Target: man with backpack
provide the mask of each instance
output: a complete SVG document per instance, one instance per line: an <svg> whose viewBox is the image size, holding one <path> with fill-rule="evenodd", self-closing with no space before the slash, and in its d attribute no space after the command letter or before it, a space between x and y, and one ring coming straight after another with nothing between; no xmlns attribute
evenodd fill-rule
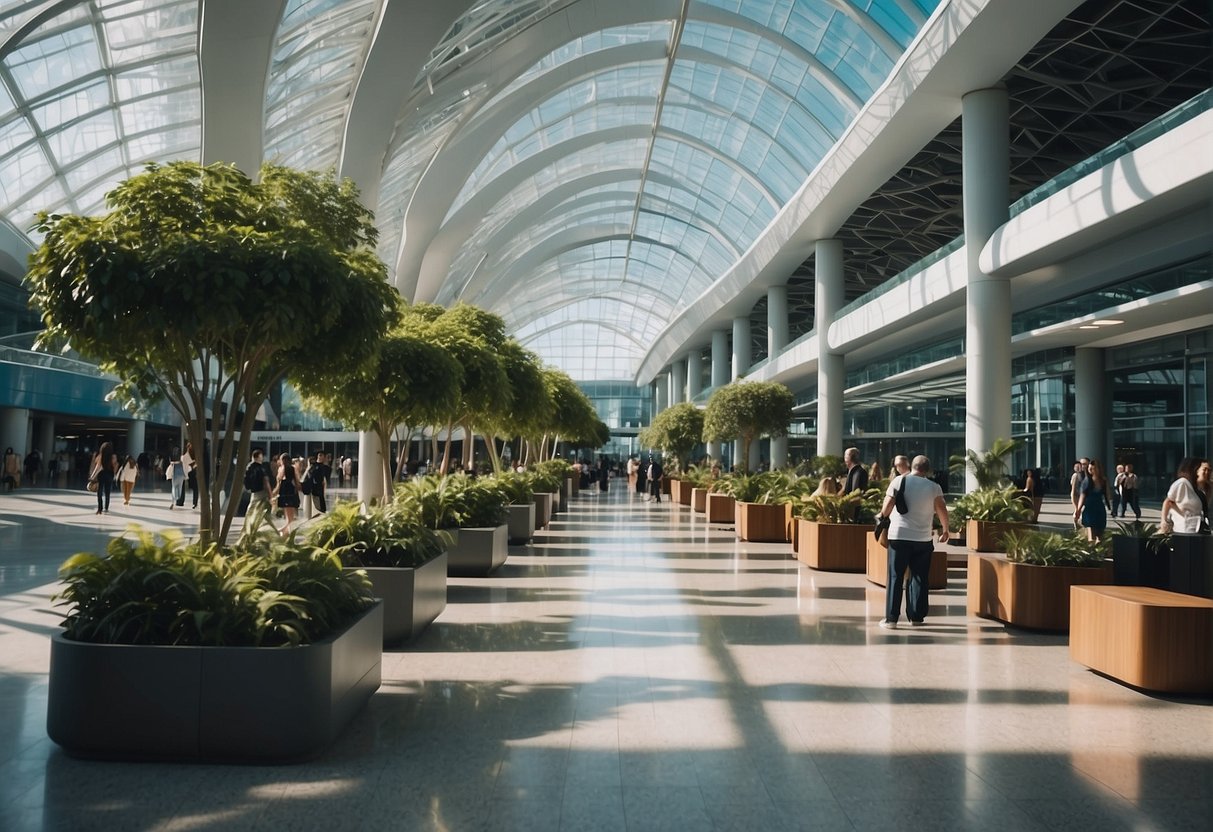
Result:
<svg viewBox="0 0 1213 832"><path fill-rule="evenodd" d="M327 513L326 490L328 478L331 474L331 469L327 464L327 453L318 450L303 477L302 490L304 494L310 496L310 508L307 513L307 517L311 516L313 510L318 513Z"/></svg>
<svg viewBox="0 0 1213 832"><path fill-rule="evenodd" d="M252 515L257 511L264 512L265 520L270 526L274 528L272 507L270 501L270 494L272 490L272 479L266 466L263 461L264 453L262 449L256 447L252 452L252 459L246 468L244 476L244 487L249 496L248 514Z"/></svg>

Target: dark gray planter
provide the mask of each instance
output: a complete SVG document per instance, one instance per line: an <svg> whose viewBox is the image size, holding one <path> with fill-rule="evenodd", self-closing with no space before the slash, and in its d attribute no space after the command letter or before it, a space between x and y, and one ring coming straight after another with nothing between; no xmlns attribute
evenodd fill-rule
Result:
<svg viewBox="0 0 1213 832"><path fill-rule="evenodd" d="M1199 534L1173 533L1171 537L1171 549L1169 561L1169 576L1167 589L1174 592L1208 598L1213 598L1213 535Z"/></svg>
<svg viewBox="0 0 1213 832"><path fill-rule="evenodd" d="M572 477L568 477L564 479L561 495L562 501L572 499L579 489L576 479Z"/></svg>
<svg viewBox="0 0 1213 832"><path fill-rule="evenodd" d="M545 528L550 522L552 514L553 502L553 495L550 493L534 493L533 497L535 508L535 524L534 529L539 530Z"/></svg>
<svg viewBox="0 0 1213 832"><path fill-rule="evenodd" d="M1148 546L1152 539L1116 535L1112 537L1113 573L1115 584L1125 586L1144 586L1158 588L1166 588L1168 582L1169 564L1169 553L1166 547L1156 552Z"/></svg>
<svg viewBox="0 0 1213 832"><path fill-rule="evenodd" d="M447 604L447 552L419 567L414 568L384 567L363 567L371 582L374 596L382 600L384 608L383 645L390 645L415 638L444 611Z"/></svg>
<svg viewBox="0 0 1213 832"><path fill-rule="evenodd" d="M452 542L448 550L448 574L462 576L485 576L506 562L508 554L508 526L503 524L493 528L463 528L455 530L448 530L452 535Z"/></svg>
<svg viewBox="0 0 1213 832"><path fill-rule="evenodd" d="M383 604L378 603L342 633L320 642L293 648L160 646L94 644L71 641L58 634L52 637L48 700L47 731L51 739L73 755L117 759L236 761L258 763L286 762L313 757L329 745L380 686Z"/></svg>
<svg viewBox="0 0 1213 832"><path fill-rule="evenodd" d="M536 503L521 505L508 505L508 542L512 544L525 544L533 538L536 527Z"/></svg>

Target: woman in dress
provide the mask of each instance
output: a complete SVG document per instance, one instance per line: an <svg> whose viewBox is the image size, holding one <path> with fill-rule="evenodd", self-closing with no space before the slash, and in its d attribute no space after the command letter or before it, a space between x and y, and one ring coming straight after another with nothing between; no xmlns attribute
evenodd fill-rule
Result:
<svg viewBox="0 0 1213 832"><path fill-rule="evenodd" d="M123 495L123 506L129 506L134 486L139 474L139 470L134 457L128 454L124 463L119 473L119 480Z"/></svg>
<svg viewBox="0 0 1213 832"><path fill-rule="evenodd" d="M1185 457L1179 464L1175 481L1171 485L1162 506L1162 521L1159 529L1164 532L1196 533L1201 530L1202 522L1207 508L1196 485L1196 472L1201 460L1191 457Z"/></svg>
<svg viewBox="0 0 1213 832"><path fill-rule="evenodd" d="M107 441L102 444L94 456L90 468L90 479L96 479L98 486L96 493L98 506L96 514L108 513L113 483L117 470L117 460L111 443Z"/></svg>
<svg viewBox="0 0 1213 832"><path fill-rule="evenodd" d="M1082 524L1087 530L1088 540L1095 542L1102 540L1107 524L1107 514L1110 509L1110 499L1107 478L1098 460L1092 459L1088 465L1087 476L1081 483L1078 508Z"/></svg>
<svg viewBox="0 0 1213 832"><path fill-rule="evenodd" d="M184 488L186 480L186 467L178 447L172 447L165 470L165 478L171 482L171 492L170 509L184 504Z"/></svg>
<svg viewBox="0 0 1213 832"><path fill-rule="evenodd" d="M181 459L192 496L192 507L196 509L199 497L198 484L196 476L196 461L193 454L192 443L187 442L183 453ZM184 494L181 500L176 505L183 505Z"/></svg>
<svg viewBox="0 0 1213 832"><path fill-rule="evenodd" d="M272 495L277 499L277 505L284 513L285 523L280 532L284 538L291 533L291 526L300 505L300 499L298 486L300 481L298 473L289 453L283 453L279 459L280 468L278 474L278 480Z"/></svg>

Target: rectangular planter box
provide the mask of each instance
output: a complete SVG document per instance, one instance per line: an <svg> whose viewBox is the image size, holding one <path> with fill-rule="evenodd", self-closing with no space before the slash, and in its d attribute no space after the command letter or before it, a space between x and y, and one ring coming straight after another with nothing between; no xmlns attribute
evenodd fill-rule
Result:
<svg viewBox="0 0 1213 832"><path fill-rule="evenodd" d="M1171 537L1171 549L1169 559L1169 572L1166 589L1179 593L1213 599L1213 535L1174 533Z"/></svg>
<svg viewBox="0 0 1213 832"><path fill-rule="evenodd" d="M869 581L880 586L887 586L888 572L888 549L879 545L870 531L867 537L867 553L866 576ZM933 551L928 576L928 589L946 589L948 581L948 554L944 551ZM908 584L908 569L906 579Z"/></svg>
<svg viewBox="0 0 1213 832"><path fill-rule="evenodd" d="M706 496L706 507L709 523L735 524L735 499L730 495L712 492Z"/></svg>
<svg viewBox="0 0 1213 832"><path fill-rule="evenodd" d="M535 524L534 528L536 531L545 528L550 522L553 511L554 494L550 493L536 493L533 495L535 510Z"/></svg>
<svg viewBox="0 0 1213 832"><path fill-rule="evenodd" d="M866 539L871 537L870 525L821 523L797 518L798 536L797 558L811 568L826 571L853 572L864 572L866 567Z"/></svg>
<svg viewBox="0 0 1213 832"><path fill-rule="evenodd" d="M707 500L708 490L703 488L692 488L691 493L691 506L693 511L700 513L705 513Z"/></svg>
<svg viewBox="0 0 1213 832"><path fill-rule="evenodd" d="M384 605L378 603L348 628L329 639L296 648L157 646L95 644L71 641L58 634L52 637L46 728L51 739L73 755L114 759L273 763L312 758L331 743L380 686Z"/></svg>
<svg viewBox="0 0 1213 832"><path fill-rule="evenodd" d="M570 491L569 496L573 497L579 494L580 488L580 476L576 474L566 479L566 483L570 486Z"/></svg>
<svg viewBox="0 0 1213 832"><path fill-rule="evenodd" d="M752 542L790 542L787 525L787 508L785 504L765 504L742 502L737 502L735 506L736 518L736 535L741 540Z"/></svg>
<svg viewBox="0 0 1213 832"><path fill-rule="evenodd" d="M447 604L447 584L448 556L445 552L418 568L382 567L363 567L371 582L374 596L384 602L383 645L392 645L414 638L443 612Z"/></svg>
<svg viewBox="0 0 1213 832"><path fill-rule="evenodd" d="M448 575L459 576L485 576L506 562L508 555L508 526L503 524L493 528L463 528L451 530L453 539L448 551Z"/></svg>
<svg viewBox="0 0 1213 832"><path fill-rule="evenodd" d="M508 513L507 523L508 531L508 543L524 544L533 538L536 527L537 505L532 503L523 505L511 505L507 507Z"/></svg>
<svg viewBox="0 0 1213 832"><path fill-rule="evenodd" d="M579 491L577 480L573 477L566 477L563 482L561 493L562 505L564 500L571 500L575 494Z"/></svg>
<svg viewBox="0 0 1213 832"><path fill-rule="evenodd" d="M1110 585L1112 580L1112 564L1098 567L1041 566L1009 562L1004 555L969 554L967 600L969 614L1000 620L1023 628L1060 631L1068 630L1070 622L1070 587L1076 585Z"/></svg>
<svg viewBox="0 0 1213 832"><path fill-rule="evenodd" d="M692 485L688 482L676 479L670 479L670 493L671 501L680 505L691 507L692 500L691 499Z"/></svg>
<svg viewBox="0 0 1213 832"><path fill-rule="evenodd" d="M1142 586L1163 589L1168 587L1170 553L1168 548L1162 546L1159 551L1153 551L1148 547L1149 539L1138 538L1115 535L1111 538L1112 544L1114 584L1124 586Z"/></svg>
<svg viewBox="0 0 1213 832"><path fill-rule="evenodd" d="M1005 550L1002 544L1002 538L1008 531L1020 531L1032 528L1031 524L1014 522L993 522L969 520L966 525L966 538L970 551L977 552L1001 552Z"/></svg>

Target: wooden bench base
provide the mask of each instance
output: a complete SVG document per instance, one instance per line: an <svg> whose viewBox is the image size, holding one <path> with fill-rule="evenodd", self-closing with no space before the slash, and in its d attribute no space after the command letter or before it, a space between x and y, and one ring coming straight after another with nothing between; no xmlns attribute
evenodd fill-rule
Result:
<svg viewBox="0 0 1213 832"><path fill-rule="evenodd" d="M888 568L888 550L877 543L869 530L866 539L866 574L867 580L880 586L887 586ZM948 584L948 556L945 551L933 551L928 576L928 589L935 590L946 589ZM909 580L909 569L906 573L906 585Z"/></svg>
<svg viewBox="0 0 1213 832"><path fill-rule="evenodd" d="M1213 693L1213 600L1146 587L1108 586L1072 586L1071 591L1070 655L1073 660L1135 687L1161 692L1202 694Z"/></svg>

